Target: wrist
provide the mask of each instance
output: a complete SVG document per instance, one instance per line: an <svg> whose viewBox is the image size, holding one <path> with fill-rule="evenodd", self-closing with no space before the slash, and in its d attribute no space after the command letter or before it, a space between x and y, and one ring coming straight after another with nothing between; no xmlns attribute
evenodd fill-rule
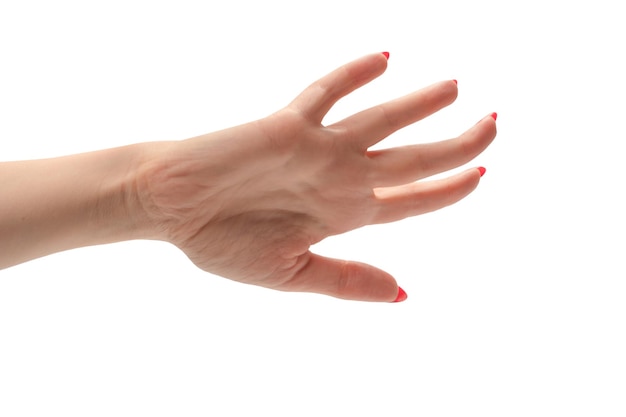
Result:
<svg viewBox="0 0 626 417"><path fill-rule="evenodd" d="M124 178L120 178L121 182L115 187L118 198L122 199L126 218L133 236L129 239L145 239L171 241L170 230L174 221L173 216L164 209L162 200L164 195L169 196L176 195L179 184L172 184L172 167L181 165L180 161L177 162L176 150L179 142L175 141L167 142L150 142L133 145L131 150L129 175Z"/></svg>
<svg viewBox="0 0 626 417"><path fill-rule="evenodd" d="M91 212L89 229L93 230L97 237L97 243L111 243L119 241L151 238L150 227L146 217L141 208L137 188L137 178L146 155L146 144L137 144L118 148L102 150L85 156L93 160L94 167L90 172L96 175L89 181L97 185L96 196L88 205L87 210Z"/></svg>
<svg viewBox="0 0 626 417"><path fill-rule="evenodd" d="M150 185L150 180L165 162L171 146L174 142L146 142L109 150L110 155L104 155L103 160L108 158L112 161L116 161L111 168L110 174L104 177L99 195L95 216L106 225L105 230L109 230L109 236L112 241L132 240L139 239L166 240L163 234L162 217L155 208L151 198Z"/></svg>

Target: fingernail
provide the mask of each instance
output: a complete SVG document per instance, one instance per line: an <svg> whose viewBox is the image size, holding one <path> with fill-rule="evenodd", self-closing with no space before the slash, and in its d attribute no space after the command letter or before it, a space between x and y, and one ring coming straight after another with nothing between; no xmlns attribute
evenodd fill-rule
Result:
<svg viewBox="0 0 626 417"><path fill-rule="evenodd" d="M458 85L458 81L455 79L451 80L456 84Z"/></svg>
<svg viewBox="0 0 626 417"><path fill-rule="evenodd" d="M491 117L495 120L497 120L497 113L495 112L494 111L491 115Z"/></svg>
<svg viewBox="0 0 626 417"><path fill-rule="evenodd" d="M485 174L486 170L487 169L483 167L479 167L477 168L479 172L481 177Z"/></svg>
<svg viewBox="0 0 626 417"><path fill-rule="evenodd" d="M405 291L400 287L397 288L399 288L397 297L393 302L395 303L404 301L407 299L407 295Z"/></svg>
<svg viewBox="0 0 626 417"><path fill-rule="evenodd" d="M387 58L385 59L389 59L390 54L388 53L390 52L382 52L382 54Z"/></svg>

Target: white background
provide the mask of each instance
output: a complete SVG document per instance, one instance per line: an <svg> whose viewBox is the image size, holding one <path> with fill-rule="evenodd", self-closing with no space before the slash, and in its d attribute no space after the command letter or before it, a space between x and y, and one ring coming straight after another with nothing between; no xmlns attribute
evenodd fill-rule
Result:
<svg viewBox="0 0 626 417"><path fill-rule="evenodd" d="M432 141L456 136L485 115L497 110L499 134L491 147L469 165L488 168L478 189L461 203L441 211L389 225L369 227L322 242L314 250L325 255L369 262L394 274L410 298L400 305L350 302L309 294L287 294L239 284L198 271L176 248L165 243L140 241L73 250L0 271L0 416L62 415L67 416L207 415L222 416L370 416L626 416L626 299L624 171L624 23L619 2L495 1L262 2L248 1L111 2L0 2L0 161L48 157L153 140L182 139L262 117L285 105L308 84L343 63L370 52L391 51L388 72L337 105L327 120L331 121L445 78L459 80L458 102L429 119L391 136L383 146Z"/></svg>

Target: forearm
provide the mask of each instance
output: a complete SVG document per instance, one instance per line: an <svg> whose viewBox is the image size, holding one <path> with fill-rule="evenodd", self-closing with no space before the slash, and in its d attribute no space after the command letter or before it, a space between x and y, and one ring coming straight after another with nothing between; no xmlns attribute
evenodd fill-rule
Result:
<svg viewBox="0 0 626 417"><path fill-rule="evenodd" d="M0 163L0 268L5 268L31 259L74 248L140 238L151 238L149 223L143 213L136 191L136 178L139 167L150 155L150 144L142 144L50 159Z"/></svg>

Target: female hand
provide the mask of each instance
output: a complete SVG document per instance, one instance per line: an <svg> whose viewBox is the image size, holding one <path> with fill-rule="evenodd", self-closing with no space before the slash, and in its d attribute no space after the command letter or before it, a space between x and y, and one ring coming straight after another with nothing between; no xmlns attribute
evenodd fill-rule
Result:
<svg viewBox="0 0 626 417"><path fill-rule="evenodd" d="M327 258L310 252L309 247L327 237L370 224L391 222L442 208L463 198L477 186L483 170L474 168L442 180L414 182L421 179L459 166L471 160L486 148L496 136L495 113L484 118L459 137L441 142L374 151L368 149L395 131L426 117L453 102L458 94L455 80L440 82L395 100L370 108L331 125L322 125L323 117L339 99L381 75L387 67L387 55L378 53L360 58L334 71L311 85L285 108L261 120L180 142L172 142L145 166L137 182L140 201L149 219L160 232L159 238L170 241L184 251L197 266L209 272L239 281L280 290L316 292L346 299L377 301L401 300L404 294L392 276L374 267L361 263Z"/></svg>

